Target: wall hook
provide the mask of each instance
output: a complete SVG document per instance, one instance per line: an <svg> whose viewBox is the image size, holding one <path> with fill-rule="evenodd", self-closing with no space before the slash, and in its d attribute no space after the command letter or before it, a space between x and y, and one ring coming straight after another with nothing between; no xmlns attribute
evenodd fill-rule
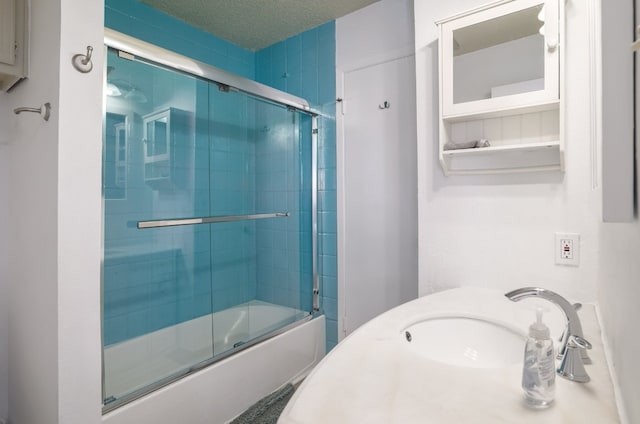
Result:
<svg viewBox="0 0 640 424"><path fill-rule="evenodd" d="M87 46L86 54L78 54L74 55L72 59L72 63L75 69L82 73L87 73L92 70L93 66L91 59L93 48L92 46Z"/></svg>
<svg viewBox="0 0 640 424"><path fill-rule="evenodd" d="M388 101L384 101L384 103L379 105L379 109L386 109L390 108L390 103Z"/></svg>
<svg viewBox="0 0 640 424"><path fill-rule="evenodd" d="M14 109L14 114L19 114L25 112L37 113L41 115L45 121L48 121L50 117L51 105L48 101L45 104L38 108L24 107L19 107Z"/></svg>

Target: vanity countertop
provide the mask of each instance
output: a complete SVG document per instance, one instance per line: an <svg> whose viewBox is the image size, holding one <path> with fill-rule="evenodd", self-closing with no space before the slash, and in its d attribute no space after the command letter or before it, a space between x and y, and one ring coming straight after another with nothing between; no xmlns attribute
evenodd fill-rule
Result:
<svg viewBox="0 0 640 424"><path fill-rule="evenodd" d="M586 423L609 424L620 423L612 383L605 357L601 334L594 305L584 305L579 312L585 336L594 346L589 352L593 363L585 367L592 381L585 384L572 382L558 376L556 380L556 394L554 404L548 409L534 410L525 406L521 386L522 365L514 364L499 368L467 368L437 362L400 347L406 326L431 316L463 314L469 316L500 316L502 321L524 332L535 318L535 305L546 304L538 299L528 299L513 303L496 291L471 288L460 288L425 296L395 308L366 323L333 349L302 383L281 415L278 424L347 424L476 423L514 423L551 424ZM558 339L564 326L561 311L547 302L547 321L554 339Z"/></svg>

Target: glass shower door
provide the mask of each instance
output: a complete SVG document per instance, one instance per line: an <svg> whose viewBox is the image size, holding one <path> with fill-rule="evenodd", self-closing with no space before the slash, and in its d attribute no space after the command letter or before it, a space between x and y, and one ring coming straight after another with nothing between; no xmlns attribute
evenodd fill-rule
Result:
<svg viewBox="0 0 640 424"><path fill-rule="evenodd" d="M107 58L106 99L103 166L104 217L103 306L103 401L107 410L262 340L311 315L314 311L314 277L312 117L298 110L209 81L109 50Z"/></svg>
<svg viewBox="0 0 640 424"><path fill-rule="evenodd" d="M207 229L194 226L140 229L138 222L170 218L188 218L208 212L207 192L209 179L208 161L201 161L202 152L208 152L208 129L206 123L198 123L198 115L207 113L208 84L193 77L119 57L116 51L109 50L108 57L106 111L103 172L104 210L103 321L104 405L164 379L171 378L194 365L213 357L212 331L211 260L208 250L209 235ZM125 156L127 160L123 171L121 161Z"/></svg>
<svg viewBox="0 0 640 424"><path fill-rule="evenodd" d="M228 217L230 221L210 224L212 269L214 355L220 356L309 315L312 309L311 164L311 118L296 111L243 93L221 89L212 83L209 98L210 146L210 214L215 217Z"/></svg>

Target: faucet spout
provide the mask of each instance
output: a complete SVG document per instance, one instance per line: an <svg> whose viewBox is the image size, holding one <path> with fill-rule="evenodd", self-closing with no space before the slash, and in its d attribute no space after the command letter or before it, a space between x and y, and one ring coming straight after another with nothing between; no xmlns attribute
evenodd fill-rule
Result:
<svg viewBox="0 0 640 424"><path fill-rule="evenodd" d="M575 349L579 349L579 355L584 363L588 364L592 362L587 353L587 344L576 346L573 340L583 340L583 333L580 320L575 307L562 296L550 290L537 287L526 287L511 291L505 294L507 298L513 301L519 301L525 298L534 297L539 297L549 301L562 309L567 320L567 326L563 334L558 354L558 357L563 359L559 374L575 381L589 381L585 371L584 376L577 375L574 373L563 373L563 364L567 363L566 358L568 353L568 349L572 351L571 356L575 356ZM573 365L575 360L569 362ZM572 378L575 374L576 378Z"/></svg>

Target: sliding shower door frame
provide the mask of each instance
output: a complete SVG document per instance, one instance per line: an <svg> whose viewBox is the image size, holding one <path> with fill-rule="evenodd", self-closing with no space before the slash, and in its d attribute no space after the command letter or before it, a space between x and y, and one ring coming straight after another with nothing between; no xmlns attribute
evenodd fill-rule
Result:
<svg viewBox="0 0 640 424"><path fill-rule="evenodd" d="M119 51L122 57L132 60L140 60L146 63L154 63L173 70L217 84L223 89L242 92L275 103L294 108L299 111L317 117L317 112L312 111L306 100L246 78L239 76L187 57L107 28L105 28L105 45Z"/></svg>
<svg viewBox="0 0 640 424"><path fill-rule="evenodd" d="M109 48L117 50L119 57L169 69L216 84L222 91L237 91L260 99L311 116L311 189L312 277L312 310L304 318L249 341L231 350L217 355L205 361L192 365L186 369L161 379L144 388L111 400L106 399L104 355L104 343L102 363L102 392L103 404L102 413L105 414L210 365L250 347L295 328L321 315L319 298L320 294L317 263L318 223L317 213L318 207L317 199L318 183L318 112L313 111L306 100L259 83L230 73L206 64L134 38L105 27L105 51ZM259 219L285 216L283 212L269 216L250 215L233 217L206 217L182 220L177 223L167 223L166 226L183 225L192 225L248 219ZM158 221L138 222L138 228L152 228L165 225ZM105 59L104 83L106 87L106 61ZM104 313L104 307L101 301L101 317ZM101 329L104 333L104 322L101 318ZM104 278L101 274L101 285L104 285ZM104 228L102 234L104 250ZM103 102L103 107L106 112L106 106Z"/></svg>

